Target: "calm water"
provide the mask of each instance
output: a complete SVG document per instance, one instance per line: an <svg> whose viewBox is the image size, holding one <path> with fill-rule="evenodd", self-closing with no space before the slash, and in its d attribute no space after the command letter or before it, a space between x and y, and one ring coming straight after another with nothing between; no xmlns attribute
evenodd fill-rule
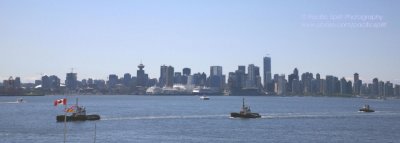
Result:
<svg viewBox="0 0 400 143"><path fill-rule="evenodd" d="M250 105L254 112L258 112L264 117L260 119L229 119L229 113L239 111L241 104L242 96L211 96L211 100L206 101L200 100L198 96L68 96L69 104L74 103L75 97L79 97L79 103L86 106L88 114L100 114L102 118L100 121L68 122L67 142L93 142L95 122L97 126L97 143L119 142L247 142L380 142L400 142L400 100L380 100L349 98L303 97L262 97L258 96L246 97L246 103ZM20 104L13 103L17 97L0 97L0 143L17 142L43 142L50 143L63 141L63 131L64 123L56 123L55 116L62 113L63 106L53 107L53 101L65 96L46 96L42 97L23 97L28 102ZM358 108L365 104L369 104L377 111L374 113L357 113Z"/></svg>

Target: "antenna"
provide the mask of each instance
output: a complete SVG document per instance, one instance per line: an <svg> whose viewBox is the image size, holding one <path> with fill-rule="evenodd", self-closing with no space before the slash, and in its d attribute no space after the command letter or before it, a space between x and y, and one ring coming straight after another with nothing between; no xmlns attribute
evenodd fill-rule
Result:
<svg viewBox="0 0 400 143"><path fill-rule="evenodd" d="M73 73L74 68L72 67L71 69L71 73Z"/></svg>

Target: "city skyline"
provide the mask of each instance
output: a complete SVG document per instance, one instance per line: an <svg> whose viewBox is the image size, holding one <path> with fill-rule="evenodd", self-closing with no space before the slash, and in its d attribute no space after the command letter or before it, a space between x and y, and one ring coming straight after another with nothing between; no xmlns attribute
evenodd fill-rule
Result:
<svg viewBox="0 0 400 143"><path fill-rule="evenodd" d="M109 74L115 74L121 77L126 73L135 74L138 66L142 60L149 78L159 78L159 65L170 65L180 72L185 67L190 67L193 73L209 71L209 66L216 65L222 66L224 76L236 69L238 65L246 65L253 64L262 68L263 62L261 58L269 54L272 58L271 73L289 75L294 68L298 68L300 73L308 72L320 73L322 77L333 75L352 80L354 72L360 74L360 80L370 83L373 78L377 77L382 80L400 84L400 69L399 42L396 38L399 34L400 13L397 7L398 1L375 2L371 0L317 2L293 1L288 6L287 2L255 1L251 2L233 1L201 2L169 1L123 1L119 2L91 1L80 2L76 1L61 2L43 1L38 2L26 1L5 1L0 1L0 48L3 52L0 73L0 79L6 79L10 76L21 77L23 82L30 82L41 78L41 74L56 75L63 79L72 67L78 74L78 79L90 78L106 80ZM367 27L343 25L317 25L326 21L336 24L360 23L365 22L387 24L380 27Z"/></svg>
<svg viewBox="0 0 400 143"><path fill-rule="evenodd" d="M46 74L42 73L38 78L31 81L27 81L23 79L25 77L17 76L9 76L0 80L5 80L11 77L20 79L22 83L33 83L37 80L41 80L42 76L55 76L60 78L62 83L67 84L68 75L79 81L88 79L109 81L111 76L120 77L115 79L116 80L123 78L128 75L131 77L136 77L135 74L140 74L140 76L146 76L146 79L156 79L164 85L167 79L162 80L167 77L168 72L170 77L175 75L177 72L183 75L184 70L189 70L190 75L198 73L204 73L208 76L212 76L218 73L219 76L227 76L236 70L228 71L224 70L224 66L210 65L209 67L209 71L194 71L189 67L185 67L178 69L173 65L169 65L163 64L158 67L162 70L156 76L150 76L146 73L152 72L144 69L147 66L141 62L136 67L137 72L127 72L120 74L110 73L103 76L104 78L83 77L79 78L79 72L71 68L69 72L64 73L63 75L51 74L52 73ZM307 74L309 73L314 74L318 74L321 78L321 79L326 77L333 76L339 78L344 78L345 80L354 82L354 79L360 80L364 83L373 83L373 80L376 78L380 81L387 81L391 82L395 84L400 84L394 80L385 80L378 77L375 77L368 79L361 78L359 72L355 72L349 77L331 74L322 74L317 72L307 71L301 71L296 66L292 71L288 71L287 73L272 73L274 72L269 73L268 71L273 69L271 65L273 65L272 58L268 56L262 58L266 63L260 66L253 64L242 65L238 65L234 68L243 68L245 73L249 72L249 68L253 66L257 67L257 71L258 71L262 79L262 84L264 89L266 89L264 74L271 74L270 80L273 80L272 76L276 75L280 76L284 76L283 79L290 80L293 70L297 73L297 77L300 74ZM261 72L259 69L260 67L264 69ZM226 78L224 82L228 82ZM218 67L218 70L214 69Z"/></svg>

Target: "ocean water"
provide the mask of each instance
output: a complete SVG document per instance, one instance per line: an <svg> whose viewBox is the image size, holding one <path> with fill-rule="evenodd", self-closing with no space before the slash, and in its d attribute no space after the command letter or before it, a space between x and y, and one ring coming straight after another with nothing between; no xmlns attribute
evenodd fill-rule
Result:
<svg viewBox="0 0 400 143"><path fill-rule="evenodd" d="M383 143L400 142L400 100L396 99L381 100L354 98L308 97L283 97L245 96L246 102L251 107L252 111L260 113L263 118L255 119L234 119L229 117L230 112L239 112L242 102L242 96L210 96L211 100L200 100L198 96L144 96L109 95L105 96L68 96L68 105L74 104L77 97L79 98L79 104L85 106L88 114L101 114L101 120L95 121L67 122L67 142L80 142L84 143L93 142L96 137L96 143L121 142L164 142L168 143L185 142L297 142L378 142ZM16 143L25 142L46 143L63 142L64 136L64 124L56 122L55 116L62 113L64 106L53 107L53 101L65 97L64 96L22 97L28 102L24 103L15 103L17 97L3 96L0 100L0 143ZM377 112L371 113L362 113L357 110L365 104L369 104Z"/></svg>

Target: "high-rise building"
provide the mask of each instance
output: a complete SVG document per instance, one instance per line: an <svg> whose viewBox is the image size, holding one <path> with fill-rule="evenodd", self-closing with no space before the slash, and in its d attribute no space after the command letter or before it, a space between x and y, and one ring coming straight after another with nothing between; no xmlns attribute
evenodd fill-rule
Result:
<svg viewBox="0 0 400 143"><path fill-rule="evenodd" d="M110 74L109 76L108 83L108 87L112 88L116 86L117 85L119 80L117 75L113 74Z"/></svg>
<svg viewBox="0 0 400 143"><path fill-rule="evenodd" d="M132 77L130 73L125 73L124 76L123 80L123 84L127 87L130 87L131 83L131 81Z"/></svg>
<svg viewBox="0 0 400 143"><path fill-rule="evenodd" d="M238 66L238 71L245 73L246 73L246 67L244 66Z"/></svg>
<svg viewBox="0 0 400 143"><path fill-rule="evenodd" d="M275 93L276 91L277 95L285 95L286 93L286 88L287 80L285 79L285 75L283 74L279 76L278 77L277 82L274 84L276 84L275 89Z"/></svg>
<svg viewBox="0 0 400 143"><path fill-rule="evenodd" d="M354 78L353 83L354 81L353 90L353 94L356 95L360 95L361 80L360 82L359 78L359 74L358 73L354 73Z"/></svg>
<svg viewBox="0 0 400 143"><path fill-rule="evenodd" d="M297 94L300 92L296 90L295 91L294 87L298 87L301 85L295 85L300 83L298 82L293 83L293 80L295 80L299 81L299 77L298 70L296 67L293 72L293 73L288 76L288 86L287 88L288 92L293 92L291 93Z"/></svg>
<svg viewBox="0 0 400 143"><path fill-rule="evenodd" d="M16 89L21 88L21 81L20 77L16 77L15 80L15 88L18 88Z"/></svg>
<svg viewBox="0 0 400 143"><path fill-rule="evenodd" d="M255 64L250 64L248 67L248 71L246 81L246 87L249 88L259 88L259 87L261 83L261 81L259 81L261 77L260 76L259 67L254 65Z"/></svg>
<svg viewBox="0 0 400 143"><path fill-rule="evenodd" d="M400 96L400 85L398 85L396 84L394 88L394 96L400 97L398 96Z"/></svg>
<svg viewBox="0 0 400 143"><path fill-rule="evenodd" d="M159 85L160 87L164 87L166 85L167 75L168 66L164 65L163 64L160 68L160 72Z"/></svg>
<svg viewBox="0 0 400 143"><path fill-rule="evenodd" d="M174 75L174 83L177 84L182 84L182 77L183 77L181 73L182 72L175 72Z"/></svg>
<svg viewBox="0 0 400 143"><path fill-rule="evenodd" d="M174 83L174 67L170 66L168 66L167 71L166 82L166 86L169 87L173 87Z"/></svg>
<svg viewBox="0 0 400 143"><path fill-rule="evenodd" d="M324 95L328 96L332 96L337 94L338 93L337 90L338 88L339 90L341 89L337 87L338 78L330 75L327 75L326 78L324 86L325 86L324 89Z"/></svg>
<svg viewBox="0 0 400 143"><path fill-rule="evenodd" d="M51 83L48 76L46 75L44 77L43 75L41 79L42 83L41 86L43 90L47 90L50 89Z"/></svg>
<svg viewBox="0 0 400 143"><path fill-rule="evenodd" d="M271 92L273 90L273 86L272 83L273 85L271 78L271 58L269 57L264 57L263 60L263 67L264 69L263 74L264 72L263 77L264 87L267 92Z"/></svg>
<svg viewBox="0 0 400 143"><path fill-rule="evenodd" d="M209 86L210 87L219 89L223 89L225 82L225 77L222 73L222 66L211 66L210 69Z"/></svg>
<svg viewBox="0 0 400 143"><path fill-rule="evenodd" d="M53 75L49 77L51 83L50 88L54 90L58 90L60 87L60 78L59 78L55 75Z"/></svg>
<svg viewBox="0 0 400 143"><path fill-rule="evenodd" d="M379 82L378 78L374 78L373 81L372 85L371 94L374 96L378 96L379 94Z"/></svg>
<svg viewBox="0 0 400 143"><path fill-rule="evenodd" d="M174 67L170 66L167 66L163 65L160 67L160 71L159 86L162 87L173 87L174 81Z"/></svg>
<svg viewBox="0 0 400 143"><path fill-rule="evenodd" d="M182 72L183 76L187 76L191 75L191 69L189 68L183 68Z"/></svg>
<svg viewBox="0 0 400 143"><path fill-rule="evenodd" d="M340 94L343 95L344 95L348 94L347 83L346 79L343 77L340 79Z"/></svg>
<svg viewBox="0 0 400 143"><path fill-rule="evenodd" d="M305 72L307 73L303 73L301 76L301 80L303 88L302 92L306 95L308 95L312 94L311 85L312 87L313 74L309 72Z"/></svg>
<svg viewBox="0 0 400 143"><path fill-rule="evenodd" d="M74 73L70 72L72 73L67 73L66 76L65 85L66 83L66 88L69 90L76 90L78 86L77 75L77 73Z"/></svg>
<svg viewBox="0 0 400 143"><path fill-rule="evenodd" d="M147 75L143 69L145 67L142 63L138 65L139 70L137 70L137 86L147 86L147 83L149 78L148 77L148 73Z"/></svg>

